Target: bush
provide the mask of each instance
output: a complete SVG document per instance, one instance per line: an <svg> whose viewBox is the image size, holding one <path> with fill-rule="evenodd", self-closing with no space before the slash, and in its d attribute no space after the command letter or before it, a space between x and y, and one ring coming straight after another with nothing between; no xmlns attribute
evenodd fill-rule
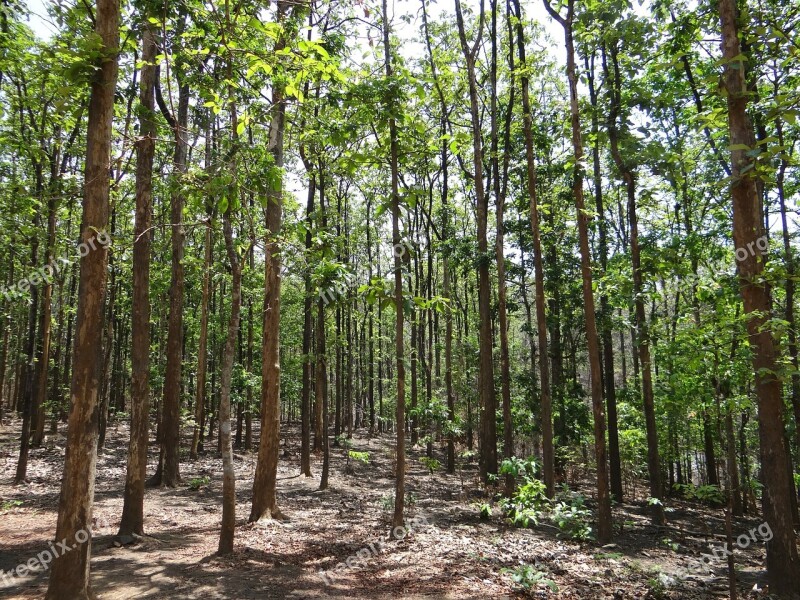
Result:
<svg viewBox="0 0 800 600"><path fill-rule="evenodd" d="M546 585L554 593L558 593L558 588L554 581L546 577L546 573L538 570L533 566L525 564L513 569L503 569L503 572L509 574L512 580L519 588L528 591L535 587L542 585Z"/></svg>
<svg viewBox="0 0 800 600"><path fill-rule="evenodd" d="M361 452L350 450L349 453L349 458L356 460L365 464L369 463L369 452Z"/></svg>
<svg viewBox="0 0 800 600"><path fill-rule="evenodd" d="M523 482L511 498L502 498L501 507L511 523L517 526L526 527L538 524L541 512L550 503L546 496L546 488L543 482L536 478L536 463L532 457L524 460L513 457L503 461L499 473L503 475L509 474L518 479L522 478Z"/></svg>
<svg viewBox="0 0 800 600"><path fill-rule="evenodd" d="M202 476L204 477L194 478L190 480L188 485L189 489L195 491L199 490L202 486L210 484L210 478L207 476Z"/></svg>
<svg viewBox="0 0 800 600"><path fill-rule="evenodd" d="M560 501L555 504L551 518L558 527L560 531L572 540L583 541L587 541L593 538L592 529L589 523L591 517L591 513L584 505L585 500L583 496L579 494L574 496L571 502Z"/></svg>
<svg viewBox="0 0 800 600"><path fill-rule="evenodd" d="M695 486L692 484L675 484L673 489L679 493L685 500L696 501L714 506L723 505L725 501L724 495L718 486L712 485L707 485Z"/></svg>
<svg viewBox="0 0 800 600"><path fill-rule="evenodd" d="M430 472L431 476L437 470L441 467L441 463L437 459L425 456L418 459L422 464L426 466Z"/></svg>

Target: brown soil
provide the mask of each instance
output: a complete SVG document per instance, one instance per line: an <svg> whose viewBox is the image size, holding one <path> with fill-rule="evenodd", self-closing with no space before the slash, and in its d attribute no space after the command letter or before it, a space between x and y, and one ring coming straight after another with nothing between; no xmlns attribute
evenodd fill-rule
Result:
<svg viewBox="0 0 800 600"><path fill-rule="evenodd" d="M491 520L479 519L476 465L465 464L451 477L438 470L432 475L418 459L425 451L419 447L409 451L407 485L411 503L407 517L424 517L430 526L418 528L400 541L388 540L393 485L392 437L359 435L352 440L353 450L370 453L367 465L351 459L345 469L346 450L332 447L330 490L317 491L322 457L314 457L312 479L299 476L297 427L283 425L284 451L279 470L279 506L289 520L247 524L256 455L236 450L238 513L235 554L224 558L215 557L221 513L221 459L213 452L181 464L184 485L176 489L148 489L145 504L147 538L137 545L118 547L113 544L121 511L128 429L121 424L109 430L107 443L98 460L92 564L93 587L101 600L181 598L225 599L378 598L404 599L431 598L698 599L728 597L726 562L713 563L709 572L680 581L670 577L725 540L722 510L670 501L669 528L650 526L644 501L615 507L616 536L613 545L605 547L561 539L560 530L546 519L526 530L509 526L496 506ZM0 570L9 571L47 549L54 533L64 446L64 435L51 436L44 448L32 450L27 485L12 486L21 423L16 421L0 426ZM763 543L736 552L740 599L764 596L751 590L764 587ZM42 598L47 586L47 571L39 571L4 586L0 577L0 598ZM532 565L558 588L555 592L543 581L527 592L512 582L511 572L524 564ZM569 484L587 495L592 508L590 481L579 472ZM337 565L362 550L364 562L352 569L337 570ZM734 522L734 537L759 525L759 518ZM321 570L335 576L328 584L319 574Z"/></svg>

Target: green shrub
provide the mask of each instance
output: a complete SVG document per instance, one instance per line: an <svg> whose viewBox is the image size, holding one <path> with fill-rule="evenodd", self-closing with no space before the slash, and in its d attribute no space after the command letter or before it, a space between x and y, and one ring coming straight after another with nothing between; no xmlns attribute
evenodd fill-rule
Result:
<svg viewBox="0 0 800 600"><path fill-rule="evenodd" d="M553 509L551 518L561 532L571 539L579 541L586 541L593 538L592 529L589 524L591 517L591 513L585 506L585 497L579 494L575 494L569 501L561 500L556 503Z"/></svg>
<svg viewBox="0 0 800 600"><path fill-rule="evenodd" d="M431 475L437 470L441 467L441 463L437 459L425 456L423 456L418 460L427 467Z"/></svg>
<svg viewBox="0 0 800 600"><path fill-rule="evenodd" d="M536 464L533 458L523 460L513 457L503 461L499 473L512 475L517 479L522 479L523 483L519 486L511 498L505 497L501 499L501 507L511 523L517 526L526 527L538 524L542 512L549 504L544 483L535 477L536 471Z"/></svg>
<svg viewBox="0 0 800 600"><path fill-rule="evenodd" d="M520 588L527 591L542 585L546 586L554 593L558 593L558 588L554 581L546 577L546 573L538 570L533 566L525 564L513 569L503 569L502 572L509 574L513 582Z"/></svg>
<svg viewBox="0 0 800 600"><path fill-rule="evenodd" d="M360 452L352 450L349 450L349 458L356 460L365 464L369 463L369 452Z"/></svg>
<svg viewBox="0 0 800 600"><path fill-rule="evenodd" d="M692 484L674 484L673 489L681 494L684 499L692 501L696 501L711 505L721 505L725 503L724 495L718 486L714 485L707 485L695 486Z"/></svg>
<svg viewBox="0 0 800 600"><path fill-rule="evenodd" d="M204 477L194 478L190 480L188 485L189 489L195 491L199 490L202 486L210 484L210 477L206 476L202 476Z"/></svg>

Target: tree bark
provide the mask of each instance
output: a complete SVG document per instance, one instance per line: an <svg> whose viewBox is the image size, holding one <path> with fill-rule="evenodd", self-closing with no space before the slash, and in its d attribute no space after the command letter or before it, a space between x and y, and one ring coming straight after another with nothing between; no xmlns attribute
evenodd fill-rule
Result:
<svg viewBox="0 0 800 600"><path fill-rule="evenodd" d="M623 502L623 490L618 428L614 358L612 335L612 310L607 293L603 293L600 298L600 331L603 355L602 363L604 388L607 410L610 477L611 494L616 502ZM594 141L592 146L593 178L595 205L598 217L598 252L603 276L607 272L608 260L607 222L605 216L600 158L599 123L597 92L594 82L594 53L591 59L586 58L586 71L589 94L592 107L592 130Z"/></svg>
<svg viewBox="0 0 800 600"><path fill-rule="evenodd" d="M404 305L402 281L402 265L400 228L399 165L399 148L397 127L395 118L396 84L393 80L393 69L390 45L390 35L388 15L387 0L382 0L383 44L386 80L393 93L387 97L385 109L388 117L390 140L390 148L392 232L394 267L395 345L396 374L397 380L396 415L395 503L392 523L394 536L395 529L403 526L404 520L405 492L405 370L404 357Z"/></svg>
<svg viewBox="0 0 800 600"><path fill-rule="evenodd" d="M756 185L754 161L748 152L756 146L753 126L747 113L749 96L745 82L746 66L741 54L737 8L734 0L719 0L722 40L722 53L725 62L723 84L727 93L728 115L731 149L731 192L733 203L733 234L741 293L747 318L748 336L752 350L759 424L760 452L764 488L763 495L764 516L774 535L767 543L767 571L770 593L786 599L800 594L800 563L794 533L791 495L794 490L788 468L788 451L785 434L781 382L777 376L777 357L772 331L767 324L770 314L770 288L764 277L765 254L757 241L765 237L761 205Z"/></svg>
<svg viewBox="0 0 800 600"><path fill-rule="evenodd" d="M90 583L91 531L96 459L98 381L101 353L103 303L106 285L108 252L107 246L96 243L96 232L104 231L108 224L109 208L109 176L114 100L118 69L119 23L119 0L97 0L95 21L97 34L103 44L99 67L92 82L90 95L81 240L87 244L95 243L96 247L80 259L80 278L71 389L72 407L69 420L65 461L55 540L65 540L72 549L53 560L46 598L50 600L80 600L94 598Z"/></svg>
<svg viewBox="0 0 800 600"><path fill-rule="evenodd" d="M235 484L235 471L233 461L231 414L231 384L237 336L240 327L242 272L242 264L235 248L231 221L232 205L238 202L237 198L231 197L223 217L223 227L226 249L232 275L231 304L231 311L228 323L227 334L221 369L221 389L219 414L223 469L222 520L217 554L224 555L233 552L234 542L236 497ZM234 142L236 144L236 111L232 109L232 127ZM235 162L233 168L235 177Z"/></svg>
<svg viewBox="0 0 800 600"><path fill-rule="evenodd" d="M306 259L308 263L304 277L305 291L303 315L304 315L302 347L303 351L303 363L301 403L301 473L307 477L311 476L310 458L311 412L312 359L311 352L313 311L312 296L311 266L312 229L314 206L316 191L316 181L311 164L306 160L304 151L301 147L301 151L309 177L309 184L305 223L306 227L305 243ZM315 450L322 449L317 446L322 443L318 434L315 438Z"/></svg>
<svg viewBox="0 0 800 600"><path fill-rule="evenodd" d="M181 481L179 466L181 382L182 364L184 293L185 280L183 263L185 240L185 233L183 225L183 209L185 200L180 180L187 171L188 145L188 130L189 86L179 76L177 116L172 116L161 95L159 76L156 75L156 96L161 110L172 129L175 143L173 162L174 189L170 198L171 252L171 278L169 295L170 301L166 352L167 356L162 409L162 431L163 463L159 461L159 472L151 479L152 483L175 488ZM181 23L179 29L184 29Z"/></svg>
<svg viewBox="0 0 800 600"><path fill-rule="evenodd" d="M475 192L477 207L479 351L478 386L481 407L480 418L481 443L480 450L480 477L485 484L489 484L490 474L497 474L496 402L494 385L491 304L491 283L489 269L490 260L487 237L488 221L488 197L484 188L483 155L476 63L485 17L483 0L480 4L479 26L476 41L471 48L468 43L460 0L456 0L455 5L459 37L465 61L469 88L470 108L473 149L473 170L471 177Z"/></svg>
<svg viewBox="0 0 800 600"><path fill-rule="evenodd" d="M595 308L589 239L588 220L583 193L583 153L577 84L578 78L576 70L573 34L574 0L567 0L567 14L566 18L560 16L551 6L548 0L544 0L545 7L554 19L564 28L567 60L567 72L569 87L572 140L574 152L573 179L573 191L578 223L586 332L589 359L591 392L594 422L595 456L597 467L598 519L598 543L608 543L612 536L612 525L605 438L605 417L599 343L596 324Z"/></svg>
<svg viewBox="0 0 800 600"><path fill-rule="evenodd" d="M523 117L523 128L526 152L526 181L529 200L530 221L533 240L537 331L538 336L542 442L543 476L548 498L554 497L555 489L553 431L552 424L552 398L550 384L550 370L548 350L544 281L539 214L536 185L537 184L529 87L522 16L519 0L512 0L517 24L516 41L520 63Z"/></svg>
<svg viewBox="0 0 800 600"><path fill-rule="evenodd" d="M149 297L152 203L152 179L156 132L154 92L156 71L154 62L157 50L155 35L143 14L142 64L140 83L140 117L139 138L136 142L137 155L136 172L136 205L133 247L132 334L131 365L131 432L128 450L126 479L122 514L118 536L144 533L144 518L143 511L148 441L150 398L149 374L150 332L150 306Z"/></svg>
<svg viewBox="0 0 800 600"><path fill-rule="evenodd" d="M284 518L277 505L276 486L280 431L280 317L281 259L278 238L281 229L283 213L283 180L279 175L269 190L265 215L267 234L265 241L265 286L262 355L261 434L259 444L258 459L254 481L252 506L249 521L254 522L269 517ZM276 169L282 169L284 162L284 138L286 105L283 89L278 85L273 85L273 113L270 125L270 137L269 148ZM284 22L291 2L287 0L277 0L277 16L279 24ZM283 49L287 41L282 37L276 43L276 51Z"/></svg>

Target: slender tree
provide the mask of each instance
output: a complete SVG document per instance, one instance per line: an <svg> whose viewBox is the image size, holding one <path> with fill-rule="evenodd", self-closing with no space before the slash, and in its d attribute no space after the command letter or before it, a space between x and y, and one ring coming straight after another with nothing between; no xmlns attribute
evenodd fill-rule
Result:
<svg viewBox="0 0 800 600"><path fill-rule="evenodd" d="M150 398L150 303L149 299L150 271L152 196L152 181L156 131L154 90L156 73L155 57L157 50L155 34L146 14L141 16L142 44L140 83L140 117L139 138L136 142L137 155L136 174L136 206L133 248L133 271L131 377L131 431L128 452L123 508L118 537L144 534L144 493L147 459Z"/></svg>
<svg viewBox="0 0 800 600"><path fill-rule="evenodd" d="M589 219L584 200L583 189L584 174L582 137L578 96L578 78L575 60L573 31L575 0L567 0L567 13L564 17L552 7L548 0L543 0L548 13L564 28L567 62L566 68L569 88L572 142L574 154L573 165L572 190L577 214L586 333L589 359L590 382L594 424L596 471L598 498L598 542L607 543L612 535L612 525L605 437L605 416L599 344L596 321L589 237Z"/></svg>
<svg viewBox="0 0 800 600"><path fill-rule="evenodd" d="M526 56L522 15L519 0L512 0L516 22L516 40L519 59L520 82L522 93L523 127L526 153L526 181L530 207L530 221L533 239L533 244L538 345L542 439L543 475L548 497L553 497L555 492L554 456L552 418L552 399L550 385L550 369L548 352L546 311L539 211L536 185L537 183L529 86L529 75Z"/></svg>
<svg viewBox="0 0 800 600"><path fill-rule="evenodd" d="M280 313L281 261L279 238L283 216L283 184L281 175L277 173L270 183L265 212L267 235L265 242L265 284L262 355L261 433L256 471L253 486L253 501L249 520L253 522L269 517L284 518L277 505L276 489L280 431ZM269 148L275 169L282 169L284 162L284 134L286 122L286 102L283 83L275 82L272 91L272 113L269 131ZM277 23L286 24L290 6L301 7L288 0L277 0ZM283 50L287 44L285 31L276 42L275 53Z"/></svg>
<svg viewBox="0 0 800 600"><path fill-rule="evenodd" d="M46 599L51 600L88 600L94 597L90 582L91 534L96 459L98 394L100 383L98 379L102 346L103 310L107 274L108 246L97 242L98 232L104 232L108 225L110 184L109 177L114 100L118 69L119 27L120 6L117 0L97 0L95 15L95 30L104 50L98 54L98 68L92 82L88 115L84 194L81 239L82 243L96 247L81 258L75 342L72 365L71 400L65 461L55 540L65 540L71 550L56 557L52 564Z"/></svg>
<svg viewBox="0 0 800 600"><path fill-rule="evenodd" d="M782 598L793 598L800 595L800 560L795 539L791 498L794 490L787 466L789 462L784 422L781 382L777 375L776 350L772 332L767 323L771 310L770 287L764 279L764 254L760 240L766 235L761 203L757 189L752 149L756 148L753 126L747 112L750 95L746 83L747 70L740 43L737 5L734 0L720 0L719 7L724 65L723 84L727 97L731 155L731 193L733 205L733 236L741 294L747 319L747 327L755 375L755 392L758 405L761 468L763 475L763 505L765 517L774 536L767 542L767 572L770 592Z"/></svg>
<svg viewBox="0 0 800 600"><path fill-rule="evenodd" d="M492 349L491 290L487 233L488 225L488 197L484 187L483 146L481 128L476 62L481 45L485 16L485 3L481 0L478 30L475 42L470 46L467 39L463 13L460 0L456 0L455 5L459 37L465 61L468 82L473 148L473 171L470 175L474 188L477 206L478 282L479 342L479 358L478 385L481 404L481 443L480 468L482 481L488 483L490 474L497 474L496 405Z"/></svg>
<svg viewBox="0 0 800 600"><path fill-rule="evenodd" d="M390 27L388 15L387 0L382 0L382 14L383 44L386 82L389 87L385 108L388 118L390 141L391 197L392 233L394 264L395 349L396 373L397 381L396 420L395 504L392 522L393 531L404 524L405 490L405 386L403 300L402 269L402 259L400 229L399 164L399 151L398 134L395 116L398 89L394 78L390 42Z"/></svg>

